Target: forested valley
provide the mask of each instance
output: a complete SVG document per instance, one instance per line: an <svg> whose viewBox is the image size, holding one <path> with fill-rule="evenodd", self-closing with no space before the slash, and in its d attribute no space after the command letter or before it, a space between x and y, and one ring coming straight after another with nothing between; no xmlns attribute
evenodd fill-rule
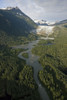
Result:
<svg viewBox="0 0 67 100"><path fill-rule="evenodd" d="M0 100L7 100L5 99L10 100L41 100L38 92L37 89L38 88L33 78L33 68L31 66L27 66L25 61L20 59L17 57L17 52L18 54L20 50L16 50L12 49L7 46L3 45L0 45Z"/></svg>
<svg viewBox="0 0 67 100"><path fill-rule="evenodd" d="M33 68L30 66L26 65L26 61L22 59L18 58L18 54L22 51L25 51L25 49L12 49L12 46L23 44L25 44L29 43L29 42L37 39L37 35L34 34L30 32L31 30L36 28L37 26L31 18L30 18L26 15L17 7L13 7L13 8L11 7L9 11L7 7L5 10L1 9L0 10L0 100L41 100L40 97L40 96L37 89L38 89L38 88L37 84L36 84L33 76L34 72Z"/></svg>
<svg viewBox="0 0 67 100"><path fill-rule="evenodd" d="M38 75L39 79L44 87L45 87L51 100L67 100L67 28L63 26L57 26L54 28L54 32L51 36L51 37L55 37L55 39L53 40L40 40L40 41L37 46L36 46L32 49L32 53L36 55L40 56L39 62L42 66L43 68L44 69L40 71Z"/></svg>
<svg viewBox="0 0 67 100"><path fill-rule="evenodd" d="M35 32L38 27L38 25L30 18L26 15L17 7L8 7L4 10L5 9L0 9L0 100L43 100L41 99L45 100L41 97L50 97L51 100L67 100L67 24L60 23L60 24L57 24L57 22L54 26L53 34L52 34L48 37L54 38L54 40L48 40L50 39L44 40L40 40L40 36L36 34L35 33ZM29 65L26 64L26 60L23 60L23 57L27 59L29 58ZM45 32L44 31L44 37L48 35ZM28 48L26 49L25 49L21 47L25 46ZM17 56L21 53L22 53L21 57L19 57ZM20 48L13 48L15 45L15 47L19 46ZM46 89L46 91L45 92L43 91L41 90ZM44 94L45 93L48 94L49 95L45 95ZM25 52L27 50L29 51L27 52ZM32 66L28 66L31 64ZM33 67L33 65L37 65L35 66ZM39 70L43 68L43 70ZM37 69L35 68L34 67L37 67ZM66 21L63 22L65 22L67 23ZM51 25L46 25L49 26ZM35 44L38 43L37 45ZM35 76L34 74L35 71ZM37 80L36 82L34 81ZM41 91L38 90L40 89ZM23 53L24 51L25 53ZM42 68L41 66L42 64ZM43 94L42 96L42 92ZM36 42L37 41L39 42ZM36 58L38 59L35 59Z"/></svg>

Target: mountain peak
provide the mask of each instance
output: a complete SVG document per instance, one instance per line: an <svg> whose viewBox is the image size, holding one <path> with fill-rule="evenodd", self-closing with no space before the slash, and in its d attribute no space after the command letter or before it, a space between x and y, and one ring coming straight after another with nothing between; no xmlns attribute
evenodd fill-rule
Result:
<svg viewBox="0 0 67 100"><path fill-rule="evenodd" d="M8 7L4 9L1 9L0 12L0 31L4 31L6 34L6 35L10 36L8 35L13 36L27 35L28 35L28 34L30 31L31 30L37 27L37 26L31 18L30 18L25 14L17 7Z"/></svg>
<svg viewBox="0 0 67 100"><path fill-rule="evenodd" d="M19 9L16 5L16 7L10 7L4 8L0 8L2 10L10 10L14 9L18 10Z"/></svg>

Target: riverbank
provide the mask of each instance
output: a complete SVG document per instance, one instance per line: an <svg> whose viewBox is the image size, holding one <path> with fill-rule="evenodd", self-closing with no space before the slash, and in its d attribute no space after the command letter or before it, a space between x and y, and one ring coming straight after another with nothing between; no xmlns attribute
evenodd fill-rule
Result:
<svg viewBox="0 0 67 100"><path fill-rule="evenodd" d="M23 45L20 46L15 46L14 49L16 47L16 50L18 48L29 49L27 51L21 52L18 54L18 56L21 60L22 59L26 60L26 64L32 66L34 70L34 79L36 82L38 86L38 90L42 99L43 100L50 100L47 93L45 89L41 84L38 78L38 73L41 69L42 71L42 68L41 63L40 65L38 61L39 57L35 55L33 55L31 51L34 46L35 45L40 41L38 40L35 41L33 41L28 44L25 46L26 45L22 46ZM27 58L23 57L22 54L24 53L28 53L29 57Z"/></svg>

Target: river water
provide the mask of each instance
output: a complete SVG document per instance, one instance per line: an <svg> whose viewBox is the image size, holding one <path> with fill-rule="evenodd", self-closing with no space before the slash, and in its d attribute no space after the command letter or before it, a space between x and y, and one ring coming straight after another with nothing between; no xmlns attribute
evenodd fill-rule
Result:
<svg viewBox="0 0 67 100"><path fill-rule="evenodd" d="M41 69L42 71L42 66L41 65L38 61L39 57L35 55L33 55L31 51L35 44L36 45L39 41L40 40L36 40L29 43L30 44L16 46L12 48L20 48L27 49L27 51L20 52L18 55L19 58L26 60L26 64L32 66L34 70L34 79L36 82L38 86L38 90L42 99L43 100L50 100L48 95L45 89L41 84L38 78L38 73ZM27 58L25 58L21 55L24 53L28 53L29 57Z"/></svg>

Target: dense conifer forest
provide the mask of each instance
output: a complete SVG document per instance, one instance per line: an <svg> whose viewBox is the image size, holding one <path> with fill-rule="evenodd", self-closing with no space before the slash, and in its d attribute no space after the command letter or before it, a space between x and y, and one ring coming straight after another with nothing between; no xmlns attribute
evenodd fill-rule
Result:
<svg viewBox="0 0 67 100"><path fill-rule="evenodd" d="M21 52L28 50L29 49L14 49L11 47L22 44L23 45L27 44L32 41L35 40L37 40L41 37L36 34L31 33L31 30L37 28L37 26L34 22L33 20L23 13L20 9L16 7L17 8L12 8L9 10L4 10L0 9L0 100L42 100L38 91L38 85L40 88L41 84L37 85L34 79L34 69L30 66L27 65L25 60L19 58L18 55ZM53 32L54 33L49 36L54 38L54 40L40 40L38 44L33 46L35 47L32 49L32 53L39 56L39 63L42 65L43 69L44 70L40 70L37 74L38 74L38 78L42 84L45 89L46 87L46 90L51 100L67 100L67 24L62 23L57 23L53 31ZM23 53L22 56L23 56L28 59L29 55L28 53Z"/></svg>
<svg viewBox="0 0 67 100"><path fill-rule="evenodd" d="M25 61L20 59L19 57L18 59L18 55L21 51L25 51L25 49L12 49L11 45L12 46L22 44L26 44L33 40L36 40L37 39L37 35L36 35L32 33L30 33L30 30L36 28L37 26L33 21L33 20L26 15L17 7L16 8L12 8L9 10L5 9L7 10L1 10L0 8L0 100L41 100L40 97L40 96L37 89L38 89L38 87L33 77L34 72L32 67L27 65Z"/></svg>
<svg viewBox="0 0 67 100"><path fill-rule="evenodd" d="M34 80L33 75L33 68L31 66L27 66L25 61L20 59L17 57L17 52L18 54L20 50L14 50L10 48L9 47L4 45L0 45L0 100L7 100L5 99L9 100L35 100L33 99L37 100L41 100L38 92L37 89L38 88ZM10 99L9 98L10 96Z"/></svg>
<svg viewBox="0 0 67 100"><path fill-rule="evenodd" d="M66 24L64 28L64 24L62 28L62 26L58 27L59 26L55 27L54 32L51 36L52 38L52 36L56 38L55 39L51 41L52 40L42 40L38 43L39 44L32 49L32 53L40 56L39 62L40 62L43 68L43 70L39 72L39 79L42 83L45 88L46 86L46 89L51 99L52 100L66 100L67 98L67 28L65 28L66 26Z"/></svg>

